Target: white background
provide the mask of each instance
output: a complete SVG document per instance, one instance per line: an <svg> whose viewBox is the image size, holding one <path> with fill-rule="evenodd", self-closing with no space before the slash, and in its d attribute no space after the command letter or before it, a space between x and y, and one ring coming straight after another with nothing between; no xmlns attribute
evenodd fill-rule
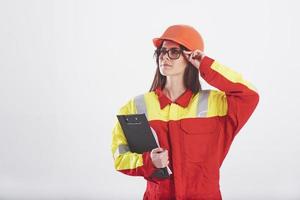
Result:
<svg viewBox="0 0 300 200"><path fill-rule="evenodd" d="M130 177L115 171L110 150L112 128L116 121L115 115L121 106L134 96L148 91L154 77L155 67L153 52L152 38L160 36L167 27L174 24L188 24L194 26L204 37L206 54L240 73L257 87L261 99L256 110L248 122L235 139L221 169L221 192L225 200L277 200L300 199L300 165L299 156L300 150L299 67L300 24L299 3L295 1L276 1L272 0L248 1L178 1L69 1L23 1L1 0L0 5L0 200L19 199L85 199L142 199L145 187L145 180L140 177ZM204 88L211 87L202 81Z"/></svg>

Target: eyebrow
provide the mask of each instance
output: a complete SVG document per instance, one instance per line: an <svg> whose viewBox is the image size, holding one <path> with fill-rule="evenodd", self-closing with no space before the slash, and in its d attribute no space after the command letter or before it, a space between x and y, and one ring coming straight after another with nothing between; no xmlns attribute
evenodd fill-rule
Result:
<svg viewBox="0 0 300 200"><path fill-rule="evenodd" d="M180 47L171 47L171 48L161 47L163 50L163 48L166 49L173 49L173 48L180 49Z"/></svg>

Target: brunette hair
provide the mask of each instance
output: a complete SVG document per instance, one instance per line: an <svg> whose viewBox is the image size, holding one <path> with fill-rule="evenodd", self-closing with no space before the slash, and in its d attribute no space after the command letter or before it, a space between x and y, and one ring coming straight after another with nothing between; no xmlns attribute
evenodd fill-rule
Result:
<svg viewBox="0 0 300 200"><path fill-rule="evenodd" d="M186 68L185 67L184 76L184 86L188 89L190 89L193 93L194 94L198 93L201 89L201 85L199 79L199 72L189 61ZM157 51L155 51L154 55L152 56L156 58L156 64L157 66L154 78L150 89L149 92L153 91L158 87L162 89L165 87L166 81L166 76L165 76L160 73L159 66L159 55L157 55ZM180 44L180 48L184 50L188 50L188 49L181 45ZM162 44L156 49L156 50L161 48Z"/></svg>

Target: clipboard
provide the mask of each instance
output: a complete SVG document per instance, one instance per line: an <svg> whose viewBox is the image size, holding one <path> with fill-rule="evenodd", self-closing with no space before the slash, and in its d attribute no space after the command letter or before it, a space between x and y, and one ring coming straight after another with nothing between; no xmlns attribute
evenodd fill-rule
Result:
<svg viewBox="0 0 300 200"><path fill-rule="evenodd" d="M159 147L159 146L158 142L154 136L147 119L145 115L146 114L131 114L129 115L117 115L117 117L128 143L130 151L133 152L141 154L144 152L150 151L155 148ZM158 168L152 175L152 176L160 178L167 178L170 176L171 170L166 167L164 168Z"/></svg>

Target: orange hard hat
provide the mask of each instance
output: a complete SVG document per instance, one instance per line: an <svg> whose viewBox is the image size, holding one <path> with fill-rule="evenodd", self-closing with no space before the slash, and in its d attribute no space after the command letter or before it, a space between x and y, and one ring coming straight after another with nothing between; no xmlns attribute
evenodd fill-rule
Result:
<svg viewBox="0 0 300 200"><path fill-rule="evenodd" d="M197 30L196 30L192 27L188 25L172 25L166 29L162 36L158 38L154 38L153 40L154 46L158 48L162 43L165 40L170 40L182 45L188 49L193 51L194 50L198 49L202 51L204 50L204 43L202 37Z"/></svg>

